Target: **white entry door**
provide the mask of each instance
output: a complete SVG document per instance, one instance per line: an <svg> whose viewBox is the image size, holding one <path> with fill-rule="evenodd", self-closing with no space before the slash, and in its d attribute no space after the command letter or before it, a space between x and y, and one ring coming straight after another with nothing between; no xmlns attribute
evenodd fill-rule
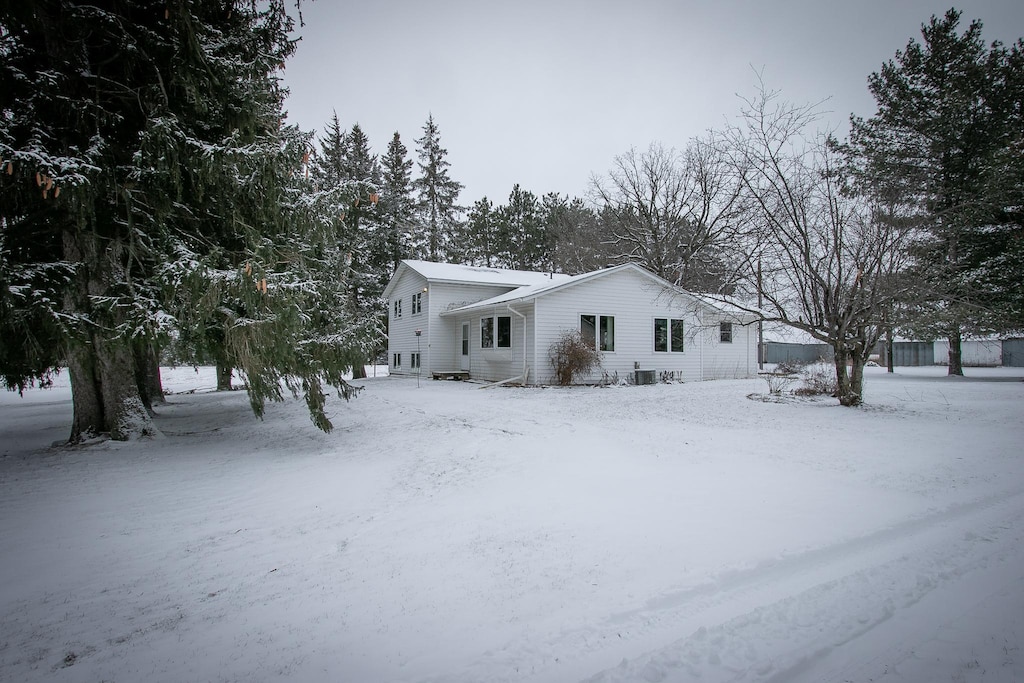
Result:
<svg viewBox="0 0 1024 683"><path fill-rule="evenodd" d="M461 326L461 336L459 348L460 360L460 370L466 371L470 371L470 322L464 322Z"/></svg>

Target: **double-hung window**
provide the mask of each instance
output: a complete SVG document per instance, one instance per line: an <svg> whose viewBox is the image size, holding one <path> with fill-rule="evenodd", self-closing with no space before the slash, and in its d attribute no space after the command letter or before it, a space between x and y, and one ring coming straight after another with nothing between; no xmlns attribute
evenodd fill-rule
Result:
<svg viewBox="0 0 1024 683"><path fill-rule="evenodd" d="M412 352L410 355L410 367L414 369L420 369L420 352Z"/></svg>
<svg viewBox="0 0 1024 683"><path fill-rule="evenodd" d="M733 323L729 322L720 322L720 343L733 343Z"/></svg>
<svg viewBox="0 0 1024 683"><path fill-rule="evenodd" d="M657 352L684 352L684 321L680 319L660 318L654 318L654 350Z"/></svg>
<svg viewBox="0 0 1024 683"><path fill-rule="evenodd" d="M402 317L402 302L401 298L396 298L393 303L393 315L396 319Z"/></svg>
<svg viewBox="0 0 1024 683"><path fill-rule="evenodd" d="M582 314L580 318L580 331L584 341L592 345L600 351L615 352L615 322L613 316Z"/></svg>
<svg viewBox="0 0 1024 683"><path fill-rule="evenodd" d="M481 318L481 348L485 349L504 348L511 348L511 316L493 316L489 317Z"/></svg>
<svg viewBox="0 0 1024 683"><path fill-rule="evenodd" d="M401 353L394 353L392 360L392 366L395 368L401 368Z"/></svg>
<svg viewBox="0 0 1024 683"><path fill-rule="evenodd" d="M411 313L414 315L422 312L422 292L418 292L414 294L413 293L411 302L412 304L412 308Z"/></svg>

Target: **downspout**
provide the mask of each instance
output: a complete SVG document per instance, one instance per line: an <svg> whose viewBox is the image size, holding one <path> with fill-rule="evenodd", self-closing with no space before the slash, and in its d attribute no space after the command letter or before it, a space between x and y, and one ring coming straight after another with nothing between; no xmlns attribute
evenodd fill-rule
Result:
<svg viewBox="0 0 1024 683"><path fill-rule="evenodd" d="M521 376L515 376L502 380L481 386L480 389L485 389L500 386L514 382L520 379L524 385L526 382L527 362L526 351L526 339L527 335L526 322L526 315L512 308L510 303L506 303L506 308L509 312L519 316L523 321L524 328L523 343L523 370Z"/></svg>
<svg viewBox="0 0 1024 683"><path fill-rule="evenodd" d="M704 381L704 348L708 341L708 335L704 324L705 320L705 316L703 311L700 316L700 324L699 326L705 338L701 341L700 348L700 357L699 361L700 365L700 381Z"/></svg>
<svg viewBox="0 0 1024 683"><path fill-rule="evenodd" d="M527 381L527 320L526 315L512 308L510 302L505 306L509 312L513 313L521 318L523 323L523 342L522 346L523 358L523 362L522 383L525 385Z"/></svg>

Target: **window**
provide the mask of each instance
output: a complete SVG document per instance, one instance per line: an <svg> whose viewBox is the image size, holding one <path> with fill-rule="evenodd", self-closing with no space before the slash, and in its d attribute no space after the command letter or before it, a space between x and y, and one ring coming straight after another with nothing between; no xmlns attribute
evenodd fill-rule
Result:
<svg viewBox="0 0 1024 683"><path fill-rule="evenodd" d="M720 343L732 343L733 339L733 324L730 322L720 322Z"/></svg>
<svg viewBox="0 0 1024 683"><path fill-rule="evenodd" d="M420 352L411 352L410 355L410 368L416 369L420 368Z"/></svg>
<svg viewBox="0 0 1024 683"><path fill-rule="evenodd" d="M495 316L493 317L481 318L481 348L511 348L511 316Z"/></svg>
<svg viewBox="0 0 1024 683"><path fill-rule="evenodd" d="M657 352L684 352L684 321L680 319L654 318L654 350Z"/></svg>
<svg viewBox="0 0 1024 683"><path fill-rule="evenodd" d="M511 316L497 316L497 348L511 348Z"/></svg>
<svg viewBox="0 0 1024 683"><path fill-rule="evenodd" d="M580 330L584 340L602 351L615 352L615 329L613 316L581 315Z"/></svg>
<svg viewBox="0 0 1024 683"><path fill-rule="evenodd" d="M469 323L464 323L462 326L462 335L461 346L462 356L469 356L470 334L470 327Z"/></svg>
<svg viewBox="0 0 1024 683"><path fill-rule="evenodd" d="M412 295L412 300L411 313L415 315L422 312L422 292L418 292Z"/></svg>
<svg viewBox="0 0 1024 683"><path fill-rule="evenodd" d="M493 348L494 344L494 322L493 318L481 318L481 348Z"/></svg>
<svg viewBox="0 0 1024 683"><path fill-rule="evenodd" d="M392 360L392 364L394 368L401 368L401 353L394 353Z"/></svg>
<svg viewBox="0 0 1024 683"><path fill-rule="evenodd" d="M393 303L393 312L394 318L402 318L402 302L400 298L396 298Z"/></svg>

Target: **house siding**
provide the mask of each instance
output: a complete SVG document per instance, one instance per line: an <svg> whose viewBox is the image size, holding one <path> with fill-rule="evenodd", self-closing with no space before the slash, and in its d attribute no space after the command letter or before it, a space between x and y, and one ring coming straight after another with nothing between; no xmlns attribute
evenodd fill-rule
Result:
<svg viewBox="0 0 1024 683"><path fill-rule="evenodd" d="M500 295L513 288L509 286L431 282L411 269L406 269L394 284L388 300L388 359L390 371L395 374L415 374L416 370L410 366L410 354L418 351L415 330L420 329L419 347L421 356L421 374L437 371L449 371L458 369L460 348L456 336L461 330L452 318L440 317L440 313L464 305ZM422 313L412 314L412 297L417 293L423 293ZM397 297L402 301L402 318L394 318L394 301ZM392 364L395 353L402 353L402 367L394 368Z"/></svg>
<svg viewBox="0 0 1024 683"><path fill-rule="evenodd" d="M431 322L435 318L429 313L430 299L429 293L424 293L422 313L412 314L412 296L417 293L423 293L423 288L428 286L425 278L411 270L406 270L395 284L388 300L388 354L389 372L395 374L405 374L416 373L411 366L411 354L417 352L417 340L414 331L419 328L422 332L419 342L422 371L430 367L430 350ZM402 314L400 318L395 318L394 303L397 298L401 300ZM396 368L393 364L396 352L402 355L401 367Z"/></svg>
<svg viewBox="0 0 1024 683"><path fill-rule="evenodd" d="M460 368L461 322L468 318L440 317L441 313L465 305L503 294L513 288L505 286L440 283L434 283L429 286L430 302L430 316L434 323L436 330L430 339L432 365L430 367L432 371L447 371L456 370ZM473 347L474 327L471 323L470 359L474 360L479 344L479 322L475 331L477 349ZM475 376L471 367L471 376Z"/></svg>
<svg viewBox="0 0 1024 683"><path fill-rule="evenodd" d="M615 349L603 353L602 367L581 381L600 382L605 375L622 380L632 377L634 369L654 370L658 376L668 373L683 381L752 376L756 371L756 330L704 301L674 289L637 267L621 267L582 276L576 281L521 299L497 302L470 311L448 312L513 291L516 285L431 280L412 268L403 269L388 287L389 338L388 343L389 363L397 352L402 354L402 366L391 370L397 374L411 374L410 354L417 352L416 328L423 331L419 343L422 373L458 370L467 367L473 379L493 382L522 377L525 366L530 384L550 384L556 381L547 350L564 330L579 330L581 315L611 316L615 318ZM685 344L683 352L654 351L654 322L657 317L684 320ZM509 315L511 322L511 347L507 349L481 349L480 319L484 317ZM733 322L733 343L720 343L718 321ZM467 323L470 331L468 364L462 364L461 337L463 323ZM423 294L423 312L412 314L412 297L417 293ZM402 318L394 318L394 299L402 300Z"/></svg>
<svg viewBox="0 0 1024 683"><path fill-rule="evenodd" d="M709 377L701 373L701 337L707 342L708 334L702 332L698 314L703 308L687 297L669 293L650 278L631 270L623 270L548 294L539 301L536 344L536 380L540 383L554 383L556 378L548 360L548 349L564 330L579 330L581 314L615 316L615 352L603 352L602 368L591 373L584 381L600 381L604 373L624 379L631 375L636 367L656 371L657 375L672 373L675 378L690 382ZM685 341L683 352L654 352L654 322L655 318L671 318L684 320ZM735 367L739 362L726 363L739 348L717 352L716 358L721 366ZM738 338L735 347L744 346Z"/></svg>
<svg viewBox="0 0 1024 683"><path fill-rule="evenodd" d="M503 304L480 309L455 317L446 318L452 321L452 329L461 335L461 325L468 322L470 331L470 374L473 379L489 382L496 382L515 377L520 377L523 373L524 353L531 380L534 376L534 370L531 359L534 339L534 321L533 304L510 304ZM485 349L481 347L481 319L494 316L509 316L511 320L511 349ZM524 315L526 320L510 310L511 308ZM456 347L455 353L461 353Z"/></svg>
<svg viewBox="0 0 1024 683"><path fill-rule="evenodd" d="M702 366L702 379L729 379L749 377L756 375L757 369L756 351L757 347L757 331L756 324L742 324L726 316L705 314L702 332L704 336L704 356ZM720 322L732 322L732 343L721 342L720 331Z"/></svg>

